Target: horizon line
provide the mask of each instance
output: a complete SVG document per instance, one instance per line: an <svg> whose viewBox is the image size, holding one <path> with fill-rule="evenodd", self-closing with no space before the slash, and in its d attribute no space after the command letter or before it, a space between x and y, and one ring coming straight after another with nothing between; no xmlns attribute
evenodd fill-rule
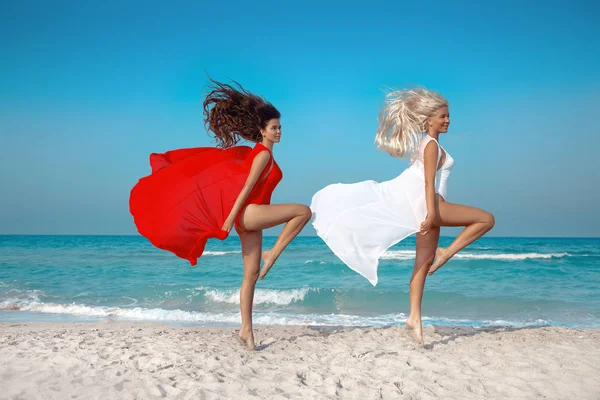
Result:
<svg viewBox="0 0 600 400"><path fill-rule="evenodd" d="M22 234L0 233L0 236L56 236L71 237L75 236L118 237L136 237L145 238L144 236L137 234L38 234L32 233ZM509 238L534 239L600 239L600 236L485 236L479 239L490 238L498 238L496 239ZM300 235L296 237L305 237L316 238L320 236L316 235ZM440 238L455 238L456 236L441 235ZM278 237L278 235L263 235L263 237ZM240 237L237 235L229 235L228 237Z"/></svg>

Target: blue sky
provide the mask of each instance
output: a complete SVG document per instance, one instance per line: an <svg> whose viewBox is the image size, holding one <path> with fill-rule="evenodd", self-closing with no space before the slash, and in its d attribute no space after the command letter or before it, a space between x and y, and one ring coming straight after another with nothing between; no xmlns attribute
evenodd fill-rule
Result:
<svg viewBox="0 0 600 400"><path fill-rule="evenodd" d="M591 1L409 2L370 2L357 5L347 2L245 2L53 1L1 2L0 43L3 61L0 65L0 234L136 234L128 209L129 191L139 178L149 173L148 154L171 149L212 145L203 127L201 105L207 73L219 80L234 79L274 103L282 113L283 141L274 151L285 175L274 196L273 201L310 203L313 193L330 183L393 179L407 164L375 149L373 140L384 87L419 84L442 92L451 102L452 125L441 143L457 161L450 180L450 201L482 207L496 214L495 236L600 236L600 188L598 174L600 87L600 7Z"/></svg>

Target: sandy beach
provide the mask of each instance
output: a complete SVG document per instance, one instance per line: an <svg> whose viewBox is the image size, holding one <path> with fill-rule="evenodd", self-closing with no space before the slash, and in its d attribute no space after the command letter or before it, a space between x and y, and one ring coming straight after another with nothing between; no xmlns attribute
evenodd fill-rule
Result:
<svg viewBox="0 0 600 400"><path fill-rule="evenodd" d="M92 323L0 323L0 398L5 399L135 399L172 398L176 399L259 398L279 399L332 398L364 399L501 398L596 399L600 397L600 331L557 327L519 328L469 328L425 327L426 345L421 347L415 345L409 332L403 327L377 328L340 328L267 326L256 329L258 351L249 354L237 341L235 328L179 328L161 324L104 321Z"/></svg>

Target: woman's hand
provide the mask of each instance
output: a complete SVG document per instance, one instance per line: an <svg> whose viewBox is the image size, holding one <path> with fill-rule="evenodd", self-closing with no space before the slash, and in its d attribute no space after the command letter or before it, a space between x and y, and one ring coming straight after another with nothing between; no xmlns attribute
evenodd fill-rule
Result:
<svg viewBox="0 0 600 400"><path fill-rule="evenodd" d="M422 235L426 235L429 231L433 225L434 221L434 217L431 217L429 216L421 223L420 228L420 232Z"/></svg>
<svg viewBox="0 0 600 400"><path fill-rule="evenodd" d="M226 233L230 233L234 223L234 220L229 218L224 222L222 229L222 230L228 232Z"/></svg>

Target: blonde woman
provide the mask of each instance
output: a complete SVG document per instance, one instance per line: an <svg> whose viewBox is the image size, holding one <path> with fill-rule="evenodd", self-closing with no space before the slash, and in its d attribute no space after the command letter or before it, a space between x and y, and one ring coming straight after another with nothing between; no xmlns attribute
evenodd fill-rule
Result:
<svg viewBox="0 0 600 400"><path fill-rule="evenodd" d="M450 122L449 104L445 98L436 92L420 89L393 91L387 95L375 141L379 148L395 157L411 157L410 166L396 178L385 182L366 181L353 184L335 184L326 187L314 195L311 206L314 216L313 224L318 234L338 257L352 269L376 285L378 280L377 271L380 256L390 247L411 235L417 233L415 262L410 284L410 315L405 324L412 330L418 343L423 344L421 317L421 303L426 277L441 267L455 254L494 227L494 215L480 209L448 202L447 185L454 160L439 143L440 134L447 132ZM464 226L465 228L447 249L437 248L441 226Z"/></svg>

